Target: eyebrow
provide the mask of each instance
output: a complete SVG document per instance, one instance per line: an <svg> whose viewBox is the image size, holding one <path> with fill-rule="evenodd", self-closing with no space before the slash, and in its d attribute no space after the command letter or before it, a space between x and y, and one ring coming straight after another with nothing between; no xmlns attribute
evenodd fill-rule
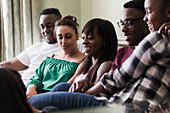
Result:
<svg viewBox="0 0 170 113"><path fill-rule="evenodd" d="M123 21L128 21L134 19L132 18L127 18Z"/></svg>

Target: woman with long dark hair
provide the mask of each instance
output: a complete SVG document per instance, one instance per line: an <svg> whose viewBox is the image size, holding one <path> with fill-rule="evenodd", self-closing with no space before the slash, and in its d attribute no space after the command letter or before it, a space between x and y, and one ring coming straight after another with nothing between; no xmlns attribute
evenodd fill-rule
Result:
<svg viewBox="0 0 170 113"><path fill-rule="evenodd" d="M84 61L80 64L75 73L73 77L66 83L59 84L55 87L54 87L50 93L48 93L36 95L29 99L29 102L35 107L39 109L42 109L47 106L54 106L58 108L60 110L66 109L79 108L97 106L102 106L104 102L98 101L94 98L94 95L90 95L90 92L94 91L93 90L93 86L99 81L102 75L110 70L111 64L114 59L116 55L117 49L117 38L115 30L113 24L107 20L96 18L87 22L82 31L82 37L84 41L81 43L83 44L86 57Z"/></svg>

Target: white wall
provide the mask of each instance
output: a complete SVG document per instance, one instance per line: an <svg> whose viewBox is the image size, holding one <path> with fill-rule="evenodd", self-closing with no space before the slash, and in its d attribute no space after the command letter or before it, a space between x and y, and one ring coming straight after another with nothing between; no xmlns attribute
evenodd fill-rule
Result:
<svg viewBox="0 0 170 113"><path fill-rule="evenodd" d="M115 27L118 37L121 38L123 37L121 32L117 25L117 23L119 20L121 16L121 13L123 5L124 2L128 0L40 0L40 10L41 10L48 7L55 7L59 9L63 16L64 15L68 15L68 14L76 16L80 25L80 32L85 23L89 20L93 18L98 17L105 19L107 19L111 21Z"/></svg>
<svg viewBox="0 0 170 113"><path fill-rule="evenodd" d="M122 34L120 30L117 25L117 22L120 20L121 14L122 9L123 5L124 2L128 0L81 0L81 25L84 25L87 21L88 20L92 18L99 17L105 19L107 19L111 21L115 27L118 37L121 38L122 36Z"/></svg>
<svg viewBox="0 0 170 113"><path fill-rule="evenodd" d="M63 16L68 15L72 15L76 17L78 21L78 24L79 22L81 27L81 22L80 18L81 20L81 16L80 13L81 15L80 0L40 0L40 12L42 9L49 8L53 8L51 7L56 8L58 8L60 11L62 15ZM81 28L80 26L79 31Z"/></svg>

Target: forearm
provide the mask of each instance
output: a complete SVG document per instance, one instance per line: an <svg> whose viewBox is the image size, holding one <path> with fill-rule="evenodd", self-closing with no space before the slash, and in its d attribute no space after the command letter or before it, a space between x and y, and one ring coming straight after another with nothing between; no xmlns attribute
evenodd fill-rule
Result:
<svg viewBox="0 0 170 113"><path fill-rule="evenodd" d="M107 92L101 84L101 82L99 82L85 92L86 94L90 94L93 95L99 93L103 93L107 94Z"/></svg>
<svg viewBox="0 0 170 113"><path fill-rule="evenodd" d="M0 66L4 66L11 69L18 71L24 70L28 68L29 67L21 63L18 59L14 58L8 61L4 61L0 63Z"/></svg>

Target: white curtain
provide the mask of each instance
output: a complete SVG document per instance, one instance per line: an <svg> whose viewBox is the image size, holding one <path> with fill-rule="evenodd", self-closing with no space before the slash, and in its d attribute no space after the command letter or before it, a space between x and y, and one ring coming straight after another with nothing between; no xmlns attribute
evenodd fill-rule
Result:
<svg viewBox="0 0 170 113"><path fill-rule="evenodd" d="M1 18L2 22L1 23L1 61L4 60L8 60L14 57L19 54L22 50L35 43L39 41L40 41L39 19L39 12L40 12L38 8L39 2L39 0L2 0L1 3L2 3Z"/></svg>

